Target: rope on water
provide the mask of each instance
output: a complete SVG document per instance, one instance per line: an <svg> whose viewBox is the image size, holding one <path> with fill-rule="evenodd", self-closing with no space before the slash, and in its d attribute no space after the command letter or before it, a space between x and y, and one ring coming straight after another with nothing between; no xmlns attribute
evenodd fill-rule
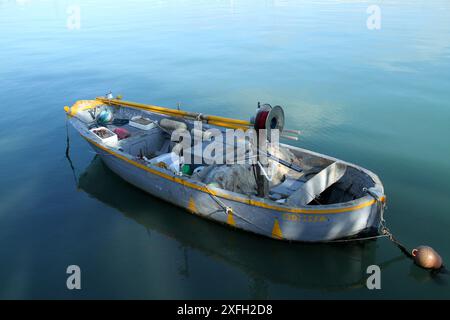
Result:
<svg viewBox="0 0 450 320"><path fill-rule="evenodd" d="M399 241L398 241L387 227L382 222L382 227L381 229L382 235L386 237L398 247L408 258L412 259L413 257L409 250Z"/></svg>
<svg viewBox="0 0 450 320"><path fill-rule="evenodd" d="M78 185L78 180L76 175L75 168L72 161L70 157L70 138L69 136L68 121L66 117L66 147L65 156L69 163L73 176L73 177L77 187Z"/></svg>
<svg viewBox="0 0 450 320"><path fill-rule="evenodd" d="M320 243L344 243L357 242L373 240L381 238L389 237L387 235L383 234L379 234L377 235L365 237L361 237L345 239L331 240L327 241L323 241Z"/></svg>
<svg viewBox="0 0 450 320"><path fill-rule="evenodd" d="M410 250L408 250L406 246L401 243L392 233L386 225L386 221L384 217L384 212L386 207L385 202L383 202L381 198L376 194L367 189L363 189L365 191L375 199L377 203L377 206L379 206L381 212L380 223L381 227L380 229L381 235L385 236L386 237L398 247L408 258L412 259L413 257Z"/></svg>

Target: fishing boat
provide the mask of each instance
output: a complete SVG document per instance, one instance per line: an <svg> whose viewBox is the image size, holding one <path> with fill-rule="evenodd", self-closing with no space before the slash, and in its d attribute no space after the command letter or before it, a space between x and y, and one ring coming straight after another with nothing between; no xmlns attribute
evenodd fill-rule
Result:
<svg viewBox="0 0 450 320"><path fill-rule="evenodd" d="M183 208L193 214L228 225L234 228L281 240L307 242L326 242L365 237L378 234L382 222L386 199L383 186L377 175L362 167L328 156L280 142L279 148L262 150L256 145L256 162L251 163L218 161L206 157L192 163L185 161L180 148L185 139L174 140L174 133L180 130L201 138L190 142L189 147L205 152L217 139L211 138L211 131L225 134L228 129L247 131L279 130L281 138L293 139L291 134L297 131L284 129L284 111L280 106L259 105L256 114L250 121L234 119L126 101L110 94L91 100L81 100L69 107L64 107L69 122L89 144L111 170L126 181L150 194ZM223 141L224 153L235 152L237 144L247 144L236 139L236 145ZM263 165L259 160L263 155L267 160ZM243 157L248 160L246 152Z"/></svg>

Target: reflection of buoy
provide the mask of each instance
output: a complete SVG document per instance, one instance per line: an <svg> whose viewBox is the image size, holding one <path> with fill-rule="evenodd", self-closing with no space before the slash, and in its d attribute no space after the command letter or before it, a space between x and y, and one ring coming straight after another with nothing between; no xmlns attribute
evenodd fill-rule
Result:
<svg viewBox="0 0 450 320"><path fill-rule="evenodd" d="M428 246L420 246L414 249L413 249L411 253L415 263L419 266L428 269L440 269L442 266L442 259L438 253L432 248Z"/></svg>

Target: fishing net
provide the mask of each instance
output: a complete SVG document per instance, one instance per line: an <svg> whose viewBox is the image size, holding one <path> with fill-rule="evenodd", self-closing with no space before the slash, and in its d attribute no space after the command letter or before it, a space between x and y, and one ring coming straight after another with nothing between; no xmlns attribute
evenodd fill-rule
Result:
<svg viewBox="0 0 450 320"><path fill-rule="evenodd" d="M257 187L253 165L249 164L234 164L232 165L219 165L214 167L206 176L203 181L207 184L223 189L234 192L249 195L257 195ZM271 180L268 185L271 187L277 185L284 181L287 174L291 177L296 177L302 175L273 160L268 160L267 174ZM269 149L269 152L273 155L278 158L297 165L301 163L289 149L282 147L277 148L279 149Z"/></svg>

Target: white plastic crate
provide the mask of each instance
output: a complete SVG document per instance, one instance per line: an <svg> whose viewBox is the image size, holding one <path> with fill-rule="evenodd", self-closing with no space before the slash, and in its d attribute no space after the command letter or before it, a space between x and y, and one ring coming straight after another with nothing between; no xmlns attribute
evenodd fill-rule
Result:
<svg viewBox="0 0 450 320"><path fill-rule="evenodd" d="M94 128L90 130L93 133L105 144L112 147L116 147L118 144L118 138L117 134L116 134L107 128L105 127L97 127L99 128Z"/></svg>
<svg viewBox="0 0 450 320"><path fill-rule="evenodd" d="M136 117L132 117L129 123L130 126L143 130L149 130L155 127L155 125L150 119L139 116L134 116Z"/></svg>

